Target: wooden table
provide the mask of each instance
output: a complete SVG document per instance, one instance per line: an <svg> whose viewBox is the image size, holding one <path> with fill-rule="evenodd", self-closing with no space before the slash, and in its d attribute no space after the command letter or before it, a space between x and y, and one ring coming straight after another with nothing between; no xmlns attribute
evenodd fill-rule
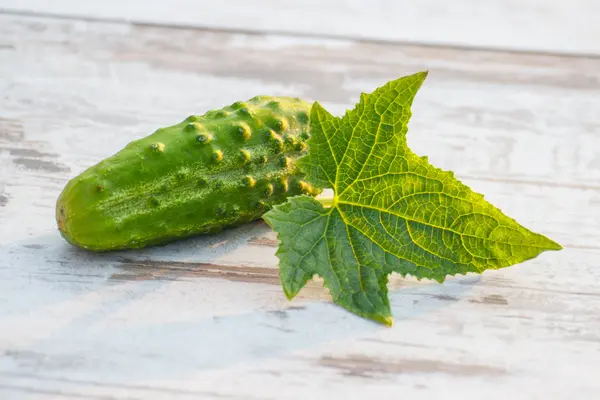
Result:
<svg viewBox="0 0 600 400"><path fill-rule="evenodd" d="M100 2L1 0L0 9L0 399L205 399L438 399L597 399L600 388L600 46L600 13L594 1L581 0L558 4L529 0L517 7L489 0L477 10L465 0L456 2L459 12L444 14L441 0L405 4L411 23L390 25L394 2L334 2L319 12L315 2L291 2L288 10L276 9L272 0L200 7L189 0L169 2L114 1ZM55 227L54 204L67 180L136 139L188 116L261 94L298 96L319 101L339 115L360 96L391 79L425 69L431 72L415 101L408 139L410 147L439 167L455 171L459 178L525 226L559 242L566 248L504 270L451 278L444 284L393 277L389 291L397 324L391 329L363 320L334 305L318 280L310 283L293 302L286 301L278 280L275 236L262 221L212 236L201 237L160 247L100 255L77 250L61 239ZM449 25L434 32L429 15ZM334 5L342 8L334 19Z"/></svg>

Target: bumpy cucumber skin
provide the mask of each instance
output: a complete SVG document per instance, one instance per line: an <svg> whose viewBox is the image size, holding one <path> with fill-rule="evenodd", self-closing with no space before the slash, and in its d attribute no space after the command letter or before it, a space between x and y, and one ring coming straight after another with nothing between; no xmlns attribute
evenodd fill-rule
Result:
<svg viewBox="0 0 600 400"><path fill-rule="evenodd" d="M209 111L202 116L190 116L179 124L160 129L145 138L132 142L119 152L88 169L68 183L57 200L56 219L60 233L72 245L96 252L137 248L168 243L174 240L216 231L256 220L275 205L284 202L288 197L302 194L317 195L322 191L303 180L303 175L296 165L296 160L307 151L306 141L309 136L309 118L310 104L300 99L285 97L257 96L246 102L238 102L218 110Z"/></svg>

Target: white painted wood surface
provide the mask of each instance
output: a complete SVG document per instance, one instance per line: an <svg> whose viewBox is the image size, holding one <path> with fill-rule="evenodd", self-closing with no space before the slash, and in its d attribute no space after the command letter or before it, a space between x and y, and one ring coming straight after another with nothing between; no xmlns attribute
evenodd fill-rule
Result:
<svg viewBox="0 0 600 400"><path fill-rule="evenodd" d="M335 37L404 42L422 44L459 46L541 52L600 55L600 3L596 0L461 0L450 1L434 0L295 0L282 2L277 0L230 0L221 2L213 0L108 0L101 1L61 0L0 0L0 10L75 17L222 29Z"/></svg>
<svg viewBox="0 0 600 400"><path fill-rule="evenodd" d="M138 399L189 398L280 399L437 398L486 399L595 399L600 388L596 372L600 362L600 121L600 59L447 49L168 28L0 14L0 399ZM361 91L369 91L390 79L422 69L431 71L415 102L408 141L418 154L427 154L434 165L455 171L457 176L524 225L556 240L566 248L504 270L453 278L442 284L394 278L390 295L397 324L391 329L365 321L331 304L319 282L310 283L292 303L285 299L278 281L274 234L261 222L219 234L143 250L97 255L77 250L64 242L55 230L54 202L67 180L135 139L196 113L259 94L292 95L319 100L337 114L353 104Z"/></svg>

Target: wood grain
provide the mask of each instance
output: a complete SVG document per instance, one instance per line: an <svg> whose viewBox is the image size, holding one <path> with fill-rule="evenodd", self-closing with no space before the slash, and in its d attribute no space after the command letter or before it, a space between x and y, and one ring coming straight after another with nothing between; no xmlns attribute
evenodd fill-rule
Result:
<svg viewBox="0 0 600 400"><path fill-rule="evenodd" d="M219 32L0 14L0 398L122 399L203 398L264 399L395 398L400 394L418 399L449 397L479 400L486 389L486 399L595 398L600 387L594 372L600 361L600 245L600 60L596 59L299 38L287 36ZM275 235L261 221L225 232L138 251L93 254L70 247L56 233L53 204L67 180L133 140L196 113L260 94L291 95L320 100L339 115L356 101L361 91L370 91L389 79L427 68L430 76L416 99L409 131L409 145L419 154L428 154L433 165L456 171L456 175L524 225L562 243L566 248L508 269L452 278L443 284L392 277L390 297L397 324L390 329L367 322L331 304L319 280L310 283L293 302L287 302L278 283Z"/></svg>
<svg viewBox="0 0 600 400"><path fill-rule="evenodd" d="M250 32L282 33L307 37L326 37L423 44L555 53L600 55L600 4L594 0L572 0L568 2L555 0L457 0L450 2L435 0L410 1L406 0L329 0L325 2L314 0L295 0L282 3L275 0L230 0L222 4L209 0L161 0L149 2L140 0L107 0L100 2L69 0L0 0L0 9L16 13L42 14L74 18L95 19Z"/></svg>

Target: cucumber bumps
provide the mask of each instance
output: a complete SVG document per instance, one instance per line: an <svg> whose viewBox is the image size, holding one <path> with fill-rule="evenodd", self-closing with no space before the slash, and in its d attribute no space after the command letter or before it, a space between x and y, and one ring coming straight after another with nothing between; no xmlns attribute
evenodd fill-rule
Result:
<svg viewBox="0 0 600 400"><path fill-rule="evenodd" d="M86 170L67 184L57 201L56 218L60 233L70 244L93 251L103 251L142 247L166 243L176 239L212 232L258 219L275 205L284 202L288 197L302 194L317 195L322 191L303 180L303 175L296 166L296 160L307 152L310 104L298 98L258 96L246 102L238 102L218 110L209 111L202 116L191 116L179 124L161 129L142 139L132 142L119 152Z"/></svg>

